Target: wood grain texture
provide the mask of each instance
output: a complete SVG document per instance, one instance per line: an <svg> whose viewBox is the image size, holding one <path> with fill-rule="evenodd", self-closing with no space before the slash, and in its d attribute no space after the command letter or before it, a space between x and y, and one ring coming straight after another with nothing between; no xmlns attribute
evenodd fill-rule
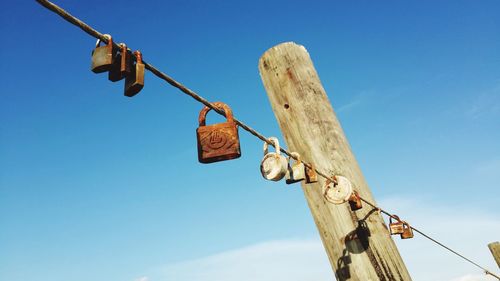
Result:
<svg viewBox="0 0 500 281"><path fill-rule="evenodd" d="M288 148L299 153L305 161L315 163L319 169L347 177L363 198L375 202L353 154L339 122L324 90L308 53L303 46L289 42L275 46L264 53L259 62L259 71L274 112L283 134ZM309 184L302 183L302 187L337 280L411 280L407 270L380 214L368 206L354 212L350 210L349 204L334 205L325 201L322 195L322 186L326 182L322 176L317 183Z"/></svg>
<svg viewBox="0 0 500 281"><path fill-rule="evenodd" d="M498 242L495 242L488 244L488 246L496 262L500 269L500 242L496 241Z"/></svg>

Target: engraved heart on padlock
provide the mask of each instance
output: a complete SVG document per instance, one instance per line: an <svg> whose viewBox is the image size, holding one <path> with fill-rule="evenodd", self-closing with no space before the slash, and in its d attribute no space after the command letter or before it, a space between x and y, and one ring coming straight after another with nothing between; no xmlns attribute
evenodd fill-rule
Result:
<svg viewBox="0 0 500 281"><path fill-rule="evenodd" d="M202 148L204 152L212 153L217 151L221 151L223 149L228 149L238 144L233 137L223 130L216 130L212 131L204 132L200 133L200 141Z"/></svg>
<svg viewBox="0 0 500 281"><path fill-rule="evenodd" d="M210 135L207 144L210 148L216 150L216 149L220 149L222 147L227 143L228 139L227 134L221 131L214 131L210 133Z"/></svg>

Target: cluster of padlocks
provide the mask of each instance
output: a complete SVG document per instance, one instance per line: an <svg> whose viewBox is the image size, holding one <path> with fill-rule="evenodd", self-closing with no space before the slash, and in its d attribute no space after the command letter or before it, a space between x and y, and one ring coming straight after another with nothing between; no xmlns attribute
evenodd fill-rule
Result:
<svg viewBox="0 0 500 281"><path fill-rule="evenodd" d="M134 96L141 91L144 85L145 66L142 62L142 55L140 51L131 52L124 43L119 44L119 49L114 48L112 37L106 33L105 36L108 40L106 45L101 46L101 39L97 40L95 48L92 53L92 61L91 70L95 73L108 72L108 79L113 82L125 79L124 95L130 97ZM215 101L214 106L224 111L226 118L226 122L209 125L206 125L206 115L212 109L206 105L201 111L198 119L199 125L197 129L198 159L200 163L210 163L238 158L241 156L241 151L237 124L234 120L231 108L227 104ZM272 137L263 145L264 156L261 162L260 169L262 175L266 180L279 181L285 178L286 185L304 181L306 184L318 182L318 178L313 164L307 166L302 163L300 154L293 151L288 159L281 154L278 138ZM362 203L359 194L352 188L352 184L346 177L334 175L331 179L327 179L323 188L323 196L326 201L335 204L342 204L348 202L352 211L362 209ZM413 238L413 233L411 227L407 222L400 220L396 215L390 217L389 227L391 235L400 235L402 239ZM274 152L269 152L269 142L276 148ZM132 57L135 56L135 63Z"/></svg>
<svg viewBox="0 0 500 281"><path fill-rule="evenodd" d="M106 45L101 46L101 39L97 40L95 48L92 53L92 61L91 70L95 73L108 72L108 80L115 82L125 79L124 96L132 97L141 91L144 85L145 66L142 61L142 55L140 51L131 52L124 43L119 43L119 49L114 48L112 36L104 34L108 41ZM198 159L200 163L210 163L238 158L241 156L241 151L237 124L234 120L231 108L227 104L215 101L214 106L224 111L227 121L222 123L206 125L206 115L212 109L206 106L200 111L198 120L200 125L197 129ZM285 178L286 185L304 181L306 184L318 182L316 171L312 164L307 166L302 163L299 153L293 151L288 159L281 154L278 138L272 137L263 145L264 156L261 162L260 169L262 175L266 180L279 181ZM362 208L361 196L352 188L351 182L345 177L336 175L327 179L323 188L323 196L326 201L337 205L348 202L353 212ZM411 226L407 222L400 220L398 216L392 215L389 222L390 235L399 235L403 239L413 238L413 234ZM276 148L274 152L269 152L269 142ZM131 57L135 55L135 61Z"/></svg>
<svg viewBox="0 0 500 281"><path fill-rule="evenodd" d="M234 120L233 114L231 109L227 104L220 102L214 102L214 106L224 111L226 118L226 122L209 125L206 125L206 115L212 109L206 105L200 112L198 121L200 126L197 128L198 160L202 163L210 163L238 158L241 156L240 144L237 124ZM263 177L268 180L273 181L279 181L285 178L286 185L304 181L306 184L318 182L318 179L315 168L312 164L306 166L301 160L300 154L296 152L292 152L288 158L281 154L279 140L275 137L270 137L263 145L264 156L260 165L260 170ZM354 190L351 183L348 178L341 176L335 175L326 180L323 190L323 196L326 201L337 205L348 202L352 211L358 210L362 208L362 201L358 192ZM402 239L413 238L413 233L409 224L401 220L397 216L393 215L390 219L389 227L391 235L395 235L400 234ZM269 151L269 143L273 144L275 151Z"/></svg>
<svg viewBox="0 0 500 281"><path fill-rule="evenodd" d="M400 220L398 216L394 215L391 215L389 219L389 226L390 234L393 235L400 235L401 239L406 239L413 238L413 232L411 226L406 222L402 220ZM393 219L394 217L395 221L393 223Z"/></svg>
<svg viewBox="0 0 500 281"><path fill-rule="evenodd" d="M92 53L92 59L91 70L95 73L99 73L108 72L108 79L113 82L116 82L125 79L124 94L125 96L132 97L141 91L144 85L145 66L142 62L142 55L140 51L131 52L123 42L119 44L120 48L116 49L113 45L112 37L108 34L103 35L109 40L106 45L101 46L101 39L97 40L95 48ZM135 55L135 62L131 57Z"/></svg>
<svg viewBox="0 0 500 281"><path fill-rule="evenodd" d="M261 162L260 168L262 176L267 180L278 181L284 178L287 184L291 184L303 181L306 183L312 183L317 182L317 175L314 169L311 169L305 166L301 161L299 153L293 151L291 155L296 158L295 160L291 157L286 158L281 153L278 138L272 137L267 140L275 146L275 152L269 152L268 143L264 141L264 156Z"/></svg>
<svg viewBox="0 0 500 281"><path fill-rule="evenodd" d="M206 125L206 115L212 109L206 105L200 112L198 121L200 126L197 129L198 157L200 163L210 163L238 158L241 154L239 138L237 125L234 120L231 108L227 104L220 102L214 102L214 106L224 111L226 118L226 122L209 125ZM293 157L287 158L281 154L278 138L272 137L267 140L275 147L275 152L270 152L268 142L264 142L264 156L261 162L260 168L262 176L268 180L275 181L279 181L285 178L285 183L290 184L297 183L303 181L307 184L314 183L318 181L317 175L314 166L308 167L302 163L299 153L295 152L290 153ZM362 204L359 196L357 192L353 190L350 182L347 178L340 176L334 176L335 181L327 180L323 190L324 197L327 201L336 204L341 204L349 201L352 210L357 210L362 208Z"/></svg>

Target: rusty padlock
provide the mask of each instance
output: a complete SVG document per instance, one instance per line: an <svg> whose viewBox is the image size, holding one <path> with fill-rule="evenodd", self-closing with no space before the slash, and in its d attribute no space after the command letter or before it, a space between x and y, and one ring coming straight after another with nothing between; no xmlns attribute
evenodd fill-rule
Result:
<svg viewBox="0 0 500 281"><path fill-rule="evenodd" d="M292 184L298 182L299 182L305 179L305 167L301 160L300 159L300 154L296 152L292 152L291 155L297 158L292 166L290 163L291 162L293 158L291 157L288 158L288 165L287 172L285 177L286 181L286 184Z"/></svg>
<svg viewBox="0 0 500 281"><path fill-rule="evenodd" d="M227 160L238 158L241 156L240 144L237 125L234 121L232 111L229 106L221 102L216 102L212 104L220 109L224 110L227 120L226 122L206 126L206 114L212 109L206 106L200 111L199 118L199 126L197 129L198 157L199 162L204 163L210 163Z"/></svg>
<svg viewBox="0 0 500 281"><path fill-rule="evenodd" d="M362 202L358 192L354 190L349 200L349 204L352 211L354 211L358 210L362 208Z"/></svg>
<svg viewBox="0 0 500 281"><path fill-rule="evenodd" d="M404 230L404 225L403 227L404 222L400 220L398 216L394 215L393 215L389 217L389 224L390 234L392 235L403 234ZM396 222L393 222L393 216L396 220Z"/></svg>
<svg viewBox="0 0 500 281"><path fill-rule="evenodd" d="M287 159L282 155L281 155L279 142L277 138L271 137L267 139L273 144L275 148L275 152L269 152L268 147L268 143L264 141L263 151L264 149L264 156L261 162L260 169L263 177L268 180L274 181L278 181L282 179L286 175L287 171L288 163Z"/></svg>
<svg viewBox="0 0 500 281"><path fill-rule="evenodd" d="M306 177L305 182L306 184L318 182L317 175L314 164L311 163L311 168L305 166L305 175Z"/></svg>
<svg viewBox="0 0 500 281"><path fill-rule="evenodd" d="M412 238L414 237L413 232L411 227L407 222L403 222L403 233L400 235L401 239L407 239Z"/></svg>
<svg viewBox="0 0 500 281"><path fill-rule="evenodd" d="M135 64L132 68L130 74L126 76L125 80L125 84L124 95L128 97L132 97L141 91L144 85L145 66L142 62L142 53L138 50L133 53L136 58Z"/></svg>
<svg viewBox="0 0 500 281"><path fill-rule="evenodd" d="M92 59L91 70L95 73L100 73L104 72L109 71L113 63L115 51L113 47L113 42L112 38L108 33L103 35L108 39L108 43L104 46L100 46L101 39L97 39L96 46L92 53Z"/></svg>
<svg viewBox="0 0 500 281"><path fill-rule="evenodd" d="M119 43L120 51L116 53L113 63L108 73L108 80L115 82L121 80L130 74L132 62L131 58L131 54L127 47L124 43Z"/></svg>

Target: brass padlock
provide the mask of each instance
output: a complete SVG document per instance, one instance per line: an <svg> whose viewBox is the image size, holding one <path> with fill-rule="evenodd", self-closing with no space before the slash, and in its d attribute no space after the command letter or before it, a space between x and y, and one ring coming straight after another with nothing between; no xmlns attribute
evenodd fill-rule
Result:
<svg viewBox="0 0 500 281"><path fill-rule="evenodd" d="M206 106L200 111L199 118L199 126L197 129L198 157L199 162L204 163L210 163L227 160L238 158L241 156L240 144L237 126L233 118L232 111L229 106L221 102L216 102L212 104L220 109L224 110L227 120L226 122L206 126L206 114L212 109Z"/></svg>
<svg viewBox="0 0 500 281"><path fill-rule="evenodd" d="M299 153L295 152L290 153L292 156L296 157L295 163L293 165L289 165L293 158L289 156L288 163L288 167L287 172L285 177L286 179L286 184L292 184L298 182L299 182L305 179L305 167L303 163L301 162Z"/></svg>
<svg viewBox="0 0 500 281"><path fill-rule="evenodd" d="M413 232L411 227L407 222L403 222L403 229L404 229L402 234L400 235L401 239L407 239L412 238L414 237Z"/></svg>
<svg viewBox="0 0 500 281"><path fill-rule="evenodd" d="M398 216L394 215L393 215L389 218L389 222L390 234L393 235L402 234L404 231L403 221L400 220ZM392 222L393 216L396 220L396 222Z"/></svg>
<svg viewBox="0 0 500 281"><path fill-rule="evenodd" d="M137 50L134 53L136 60L135 64L132 68L130 74L126 76L125 80L125 84L124 95L128 97L132 97L141 91L144 85L145 66L142 62L142 56L141 52Z"/></svg>
<svg viewBox="0 0 500 281"><path fill-rule="evenodd" d="M95 73L100 73L104 72L109 71L112 65L115 52L113 46L113 42L112 37L108 34L104 34L108 41L106 45L100 47L101 39L97 39L96 46L92 53L92 59L91 70Z"/></svg>
<svg viewBox="0 0 500 281"><path fill-rule="evenodd" d="M113 82L117 82L117 81L121 80L131 73L131 65L132 61L131 58L131 54L127 47L124 43L120 43L120 51L116 53L113 63L108 73L108 79Z"/></svg>
<svg viewBox="0 0 500 281"><path fill-rule="evenodd" d="M318 182L317 175L314 164L311 163L311 168L305 166L305 175L306 177L305 182L306 184Z"/></svg>
<svg viewBox="0 0 500 281"><path fill-rule="evenodd" d="M362 208L362 204L361 199L358 192L354 190L349 200L349 204L352 211L354 211L358 210Z"/></svg>

